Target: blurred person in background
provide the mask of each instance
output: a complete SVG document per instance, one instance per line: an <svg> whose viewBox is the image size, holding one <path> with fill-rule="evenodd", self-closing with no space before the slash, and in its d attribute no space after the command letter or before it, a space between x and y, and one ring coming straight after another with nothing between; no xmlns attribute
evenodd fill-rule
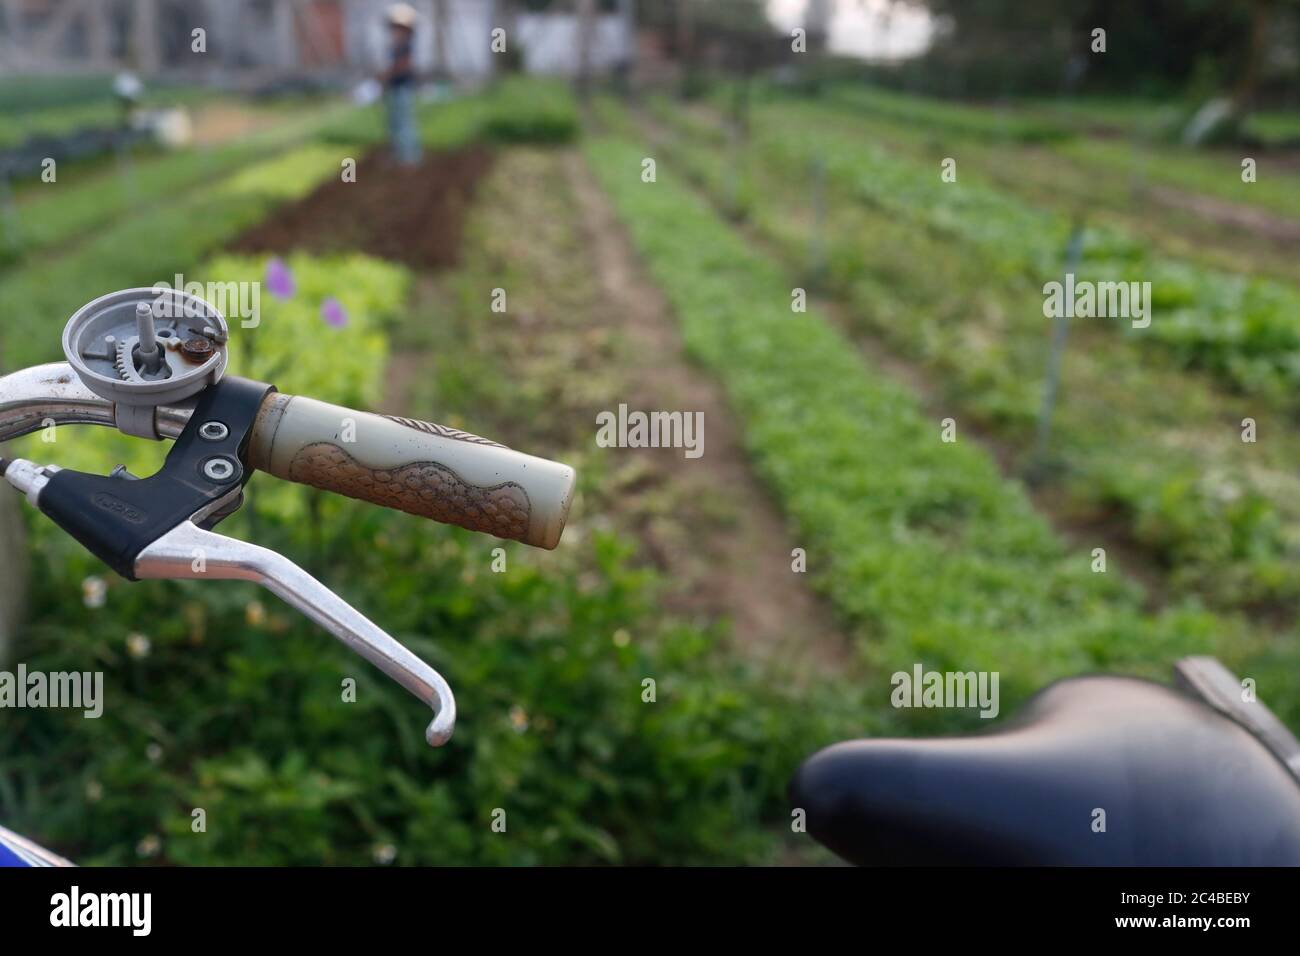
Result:
<svg viewBox="0 0 1300 956"><path fill-rule="evenodd" d="M414 114L414 38L418 15L415 9L404 2L389 7L386 13L390 36L389 65L380 78L384 87L388 112L389 132L393 154L400 164L413 165L419 162L421 153L418 131Z"/></svg>

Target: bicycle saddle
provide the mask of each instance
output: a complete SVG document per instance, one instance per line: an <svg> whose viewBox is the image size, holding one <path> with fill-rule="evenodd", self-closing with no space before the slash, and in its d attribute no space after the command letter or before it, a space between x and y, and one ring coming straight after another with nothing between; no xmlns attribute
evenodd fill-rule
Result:
<svg viewBox="0 0 1300 956"><path fill-rule="evenodd" d="M1035 694L1017 718L988 734L956 738L859 740L830 746L806 760L790 785L793 806L805 810L808 833L837 854L859 865L1028 865L1191 866L1300 865L1300 745L1260 702L1241 702L1241 685L1212 658L1192 658L1179 664L1179 675L1193 694L1134 677L1092 676L1063 680Z"/></svg>

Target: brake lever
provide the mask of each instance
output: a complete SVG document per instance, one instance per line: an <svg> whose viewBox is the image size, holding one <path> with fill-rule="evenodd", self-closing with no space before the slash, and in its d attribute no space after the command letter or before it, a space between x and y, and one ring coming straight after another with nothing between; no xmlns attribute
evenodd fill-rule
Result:
<svg viewBox="0 0 1300 956"><path fill-rule="evenodd" d="M135 561L135 576L140 579L206 579L255 581L325 629L433 709L435 716L426 731L426 741L435 748L448 742L453 733L456 716L455 700L449 685L439 673L304 570L278 552L201 529L190 519L162 536L143 549Z"/></svg>
<svg viewBox="0 0 1300 956"><path fill-rule="evenodd" d="M22 459L0 461L0 474L32 503L127 577L136 580L245 580L262 585L377 667L435 712L424 736L431 747L444 746L453 734L456 716L455 698L447 682L438 672L295 563L275 551L206 530L199 525L223 520L242 504L242 483L237 480L233 488L211 498L198 512L141 546L130 561L130 573L121 565L122 553L105 551L106 541L119 541L123 529L114 518L100 517L94 539L87 539L85 525L72 525L66 502L72 502L80 518L96 518L82 514L86 500L108 506L127 524L139 524L138 503L153 494L145 488L139 496L128 496L128 485L145 485L150 481L82 475L53 466L40 466ZM46 497L52 483L59 479L74 483L72 493L59 484L54 496ZM118 484L121 497L102 490Z"/></svg>

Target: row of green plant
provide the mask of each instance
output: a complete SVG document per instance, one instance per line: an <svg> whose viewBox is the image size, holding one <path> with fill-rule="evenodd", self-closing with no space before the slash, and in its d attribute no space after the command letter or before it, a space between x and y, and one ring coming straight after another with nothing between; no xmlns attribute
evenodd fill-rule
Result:
<svg viewBox="0 0 1300 956"><path fill-rule="evenodd" d="M0 217L0 269L42 255L55 246L71 244L112 223L136 216L161 204L176 202L178 194L282 151L308 137L315 128L337 114L309 112L307 116L285 121L270 130L210 148L190 148L171 153L133 157L129 165L117 164L113 169L60 169L56 180L28 192L7 217Z"/></svg>
<svg viewBox="0 0 1300 956"><path fill-rule="evenodd" d="M9 369L57 358L60 353L58 329L76 309L97 296L122 288L171 281L282 203L303 196L328 176L339 174L341 157L338 147L314 143L255 164L224 179L106 227L86 238L69 255L45 257L0 277L0 312L6 319L0 330L0 365Z"/></svg>
<svg viewBox="0 0 1300 956"><path fill-rule="evenodd" d="M1232 607L1300 598L1300 484L1289 476L1300 450L1285 413L1245 397L1225 395L1205 382L1154 362L1139 348L1127 348L1086 322L1073 324L1060 401L1054 413L1050 463L1065 468L1059 479L1067 519L1091 526L1117 525L1147 552L1144 559L1167 567L1174 589ZM825 184L823 223L813 221L813 178L794 179L787 168L726 146L725 138L699 136L700 118L681 123L682 135L655 148L729 210L739 199L753 229L777 249L799 282L817 281L846 303L850 326L884 338L892 347L928 368L942 385L942 399L1008 444L1020 468L1033 453L1047 357L1041 288L1020 269L1003 269L944 234L879 206L853 202L852 185ZM1249 416L1266 437L1257 444L1243 445L1239 425ZM629 117L610 102L601 106L607 123L630 128Z"/></svg>
<svg viewBox="0 0 1300 956"><path fill-rule="evenodd" d="M1092 137L1058 145L1056 150L1061 156L1078 161L1101 175L1142 177L1154 184L1192 193L1199 193L1262 210L1270 215L1300 220L1300 177L1280 154L1254 150L1222 150L1200 153L1176 147L1119 141L1102 137ZM1243 161L1246 157L1255 161L1254 181L1243 181Z"/></svg>
<svg viewBox="0 0 1300 956"><path fill-rule="evenodd" d="M0 79L0 111L7 115L48 110L53 108L95 101L111 97L113 78L105 74L63 74L47 76L7 76Z"/></svg>
<svg viewBox="0 0 1300 956"><path fill-rule="evenodd" d="M0 78L0 113L8 117L46 112L69 106L110 103L114 101L114 76L106 74L78 73L43 75L10 75ZM171 82L155 78L145 85L142 100L146 105L195 101L217 95L201 87Z"/></svg>
<svg viewBox="0 0 1300 956"><path fill-rule="evenodd" d="M428 100L418 106L422 142L429 149L446 149L474 140L503 143L565 143L575 138L579 129L579 118L575 102L567 86L561 82L515 76L502 79L476 95ZM378 103L344 116L326 130L325 136L351 143L378 144L386 141L388 136L384 103Z"/></svg>
<svg viewBox="0 0 1300 956"><path fill-rule="evenodd" d="M114 102L104 102L82 103L50 108L38 112L17 114L0 117L0 149L18 145L32 137L41 136L62 136L84 127L113 127L121 122L121 109Z"/></svg>
<svg viewBox="0 0 1300 956"><path fill-rule="evenodd" d="M275 206L303 195L339 167L341 158L384 139L376 110L348 110L320 121L315 131L327 143L307 145L191 193L192 175L207 161L189 154L162 167L158 174L182 195L141 209L127 197L127 205L88 188L71 193L51 210L47 228L36 227L36 233L50 242L83 233L74 253L27 262L23 268L0 275L0 307L15 320L0 331L0 367L13 367L56 356L58 343L28 332L55 317L60 321L93 296L126 285L166 281L263 217ZM479 138L514 139L529 137L551 142L563 139L576 131L576 108L563 85L507 80L481 95L426 105L420 115L422 137L430 148L451 148ZM248 160L259 146L247 143L229 147L220 165ZM282 144L284 139L302 135L302 129L292 126L256 143ZM103 217L130 210L133 214L118 222Z"/></svg>
<svg viewBox="0 0 1300 956"><path fill-rule="evenodd" d="M1021 272L1040 283L1061 278L1061 252L1072 227L1070 215L1025 204L959 169L956 182L945 182L938 167L928 169L886 150L843 127L825 126L795 104L757 110L745 154L795 176L809 178L815 162L823 164L826 176L857 199L910 218L959 241L983 255L988 266L1001 274ZM1215 372L1244 391L1289 404L1300 379L1300 287L1267 279L1221 272L1152 253L1148 247L1114 226L1090 225L1087 230L1076 275L1083 281L1151 282L1151 326L1135 329L1126 321L1115 322L1136 339L1158 341L1182 364Z"/></svg>
<svg viewBox="0 0 1300 956"><path fill-rule="evenodd" d="M1079 140L1070 144L1071 156L1064 144L1054 149L956 136L865 113L854 113L809 102L799 112L831 127L838 127L926 167L937 168L943 158L959 158L959 171L995 185L1000 190L1033 206L1055 209L1071 217L1082 214L1094 222L1111 222L1174 258L1234 273L1271 276L1289 282L1294 271L1284 245L1266 230L1251 231L1248 217L1222 222L1222 210L1205 211L1206 196L1189 195L1160 181L1160 160L1141 144L1128 146L1129 166L1107 169L1087 160L1093 140ZM1254 215L1253 209L1262 209L1272 218L1293 204L1297 185L1293 176L1263 155L1256 183L1241 183L1240 155L1217 154L1209 161L1220 197L1231 201L1239 218ZM1300 206L1291 206L1300 218Z"/></svg>
<svg viewBox="0 0 1300 956"><path fill-rule="evenodd" d="M1046 146L1050 154L1079 162L1098 175L1144 178L1157 185L1204 194L1300 219L1300 191L1297 175L1269 151L1246 149L1197 150L1160 141L1153 119L1146 113L1138 113L1128 137L1047 135L1047 130L1060 129L1054 121L1036 113L1007 106L997 110L868 88L838 88L835 95L826 97L823 115L859 118L907 128L910 133L938 140L956 150L981 143L1014 146L1017 142ZM1300 122L1294 114L1269 114L1268 125L1284 130ZM1254 182L1243 182L1241 163L1246 156L1256 159L1257 174ZM1022 135L998 134L1001 129L1018 130L1024 125L1031 131ZM805 116L821 106L817 101L804 101ZM1070 110L1069 101L1063 101L1060 110ZM1087 103L1078 108L1086 113Z"/></svg>
<svg viewBox="0 0 1300 956"><path fill-rule="evenodd" d="M831 86L822 92L823 98L854 111L863 111L949 134L980 139L1034 143L1054 142L1069 139L1073 134L1065 126L1046 118L910 95L875 87L854 84Z"/></svg>
<svg viewBox="0 0 1300 956"><path fill-rule="evenodd" d="M1156 134L1166 139L1176 138L1200 102L1190 104L1175 100L1101 96L1075 96L1052 99L1021 99L1005 104L1001 107L1014 113L1042 117L1078 130L1151 137ZM1247 119L1245 125L1245 135L1268 145L1280 145L1300 139L1300 112L1279 108L1255 110Z"/></svg>
<svg viewBox="0 0 1300 956"><path fill-rule="evenodd" d="M112 79L96 77L83 83L78 78L10 79L0 84L0 149L16 146L33 137L64 136L83 128L113 128L123 122L123 108L113 95ZM215 95L201 89L162 85L145 87L139 103L147 108L202 101Z"/></svg>
<svg viewBox="0 0 1300 956"><path fill-rule="evenodd" d="M654 184L641 181L643 150L630 141L605 138L588 145L592 167L617 204L638 248L677 312L689 350L720 377L742 422L753 459L799 526L820 584L857 627L864 656L888 672L918 659L936 670L998 669L1009 700L1016 700L1051 678L1099 668L1159 673L1180 653L1211 651L1239 663L1252 644L1238 622L1184 607L1152 618L1142 614L1140 590L1116 573L1094 573L1088 554L1066 551L1017 484L1004 480L989 455L967 437L944 442L941 422L922 413L913 397L872 368L818 310L792 311L791 284L784 270L721 221L669 164L661 164ZM1298 704L1291 675L1281 669L1266 676L1290 708Z"/></svg>

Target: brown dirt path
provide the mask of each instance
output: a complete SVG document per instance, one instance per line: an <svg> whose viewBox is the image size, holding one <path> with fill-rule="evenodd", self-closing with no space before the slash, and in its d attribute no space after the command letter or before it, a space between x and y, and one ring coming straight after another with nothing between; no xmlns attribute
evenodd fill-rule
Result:
<svg viewBox="0 0 1300 956"><path fill-rule="evenodd" d="M705 426L705 453L695 461L649 449L625 453L642 455L648 467L661 473L658 479L680 490L694 488L723 496L737 517L724 533L698 539L651 541L667 571L678 582L690 582L688 601L700 609L730 616L736 642L748 651L826 669L852 666L851 644L838 627L828 605L811 591L806 576L791 571L791 550L799 545L771 498L754 476L739 437L740 433L720 388L686 360L669 304L642 269L623 227L579 153L565 156L569 180L589 242L591 266L600 283L610 324L629 339L630 353L640 360L626 371L629 408L703 411Z"/></svg>
<svg viewBox="0 0 1300 956"><path fill-rule="evenodd" d="M1300 221L1273 214L1260 208L1171 187L1156 185L1148 187L1148 194L1161 204L1190 211L1197 216L1217 225L1233 227L1287 246L1300 241Z"/></svg>

